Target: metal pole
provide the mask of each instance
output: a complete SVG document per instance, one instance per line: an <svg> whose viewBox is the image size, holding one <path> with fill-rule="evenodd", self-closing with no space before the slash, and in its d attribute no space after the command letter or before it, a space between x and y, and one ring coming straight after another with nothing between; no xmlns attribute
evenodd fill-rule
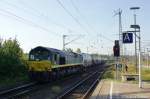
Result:
<svg viewBox="0 0 150 99"><path fill-rule="evenodd" d="M119 9L119 39L120 53L120 61L118 58L118 62L121 62L123 58L123 50L122 37L122 24L121 19L122 11L123 10Z"/></svg>
<svg viewBox="0 0 150 99"><path fill-rule="evenodd" d="M120 52L120 56L122 56L122 51L123 53L122 48L122 25L121 18L122 10L120 8L117 13L114 15L118 15L119 17L119 40ZM121 59L121 58L120 57L120 59ZM118 60L119 62L119 59Z"/></svg>
<svg viewBox="0 0 150 99"><path fill-rule="evenodd" d="M140 29L139 30L139 88L142 88L141 75L141 42Z"/></svg>
<svg viewBox="0 0 150 99"><path fill-rule="evenodd" d="M136 27L135 29L135 34L134 32L135 36L135 62L136 72L137 74L137 52L136 39ZM134 23L136 26L136 15L135 11L141 8L139 7L132 7L129 9L134 11Z"/></svg>
<svg viewBox="0 0 150 99"><path fill-rule="evenodd" d="M147 50L147 67L150 67L148 66L149 64L148 59L149 61L149 56L148 47Z"/></svg>
<svg viewBox="0 0 150 99"><path fill-rule="evenodd" d="M149 67L149 50L148 52L148 69Z"/></svg>
<svg viewBox="0 0 150 99"><path fill-rule="evenodd" d="M63 35L63 50L65 50L65 39L66 35Z"/></svg>
<svg viewBox="0 0 150 99"><path fill-rule="evenodd" d="M139 88L142 88L141 79L141 59L140 61L141 54L140 56L141 52L139 50Z"/></svg>
<svg viewBox="0 0 150 99"><path fill-rule="evenodd" d="M119 9L119 43L120 49L121 53L120 51L121 57L123 53L122 44L122 28L121 17L122 11L123 10Z"/></svg>
<svg viewBox="0 0 150 99"><path fill-rule="evenodd" d="M137 50L136 37L136 27L135 29L135 62L136 74L138 72L137 67ZM134 14L134 23L136 26L136 14Z"/></svg>
<svg viewBox="0 0 150 99"><path fill-rule="evenodd" d="M118 59L119 58L115 57L115 71L116 69L115 75L115 79L118 80L118 65L117 67L118 63Z"/></svg>

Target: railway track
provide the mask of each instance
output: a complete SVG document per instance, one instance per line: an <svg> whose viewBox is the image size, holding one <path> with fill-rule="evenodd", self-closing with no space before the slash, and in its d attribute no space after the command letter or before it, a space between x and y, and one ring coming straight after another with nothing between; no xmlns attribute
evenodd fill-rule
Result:
<svg viewBox="0 0 150 99"><path fill-rule="evenodd" d="M87 99L90 95L93 90L101 78L104 72L105 71L101 72L97 71L93 73L84 79L80 81L76 84L64 92L59 96L58 95L57 99Z"/></svg>
<svg viewBox="0 0 150 99"><path fill-rule="evenodd" d="M84 90L83 92L81 88L77 90L79 90L80 91L78 95L82 95L82 97L87 97L94 87L99 80L100 78L99 76L103 73L101 72L93 72L97 70L101 71L103 70L101 66L101 69L98 67L95 68L91 68L86 72L88 73L83 73L81 78L81 73L80 75L79 73L80 77L73 75L66 78L64 78L61 80L55 81L48 84L38 84L34 82L30 83L20 86L13 88L8 90L0 91L0 99L38 99L45 99L49 97L51 97L51 99L59 99L64 97L65 99L69 98L69 99L73 97L76 99L79 98L75 95L71 94L69 95L71 96L67 95L67 91L69 88L71 93L72 93L74 89L72 86L76 85L76 89L79 86L83 85L87 85L87 87L83 86L81 87L85 89ZM62 89L59 92L59 93L54 90L53 91L53 86L56 86ZM66 95L62 96L61 93L64 93L65 91ZM72 92L70 88L70 87L72 87ZM73 82L73 78L75 78L74 80ZM82 78L82 82L80 81ZM84 83L87 82L86 84ZM38 98L41 97L43 98ZM40 91L40 95L39 93ZM83 83L85 84L82 84ZM78 84L80 85L77 85ZM59 96L61 97L58 97Z"/></svg>
<svg viewBox="0 0 150 99"><path fill-rule="evenodd" d="M0 92L0 99L15 99L21 95L25 94L31 91L32 89L33 91L33 87L34 87L38 84L35 82L31 82L26 84L25 84L17 87L5 90L1 91Z"/></svg>

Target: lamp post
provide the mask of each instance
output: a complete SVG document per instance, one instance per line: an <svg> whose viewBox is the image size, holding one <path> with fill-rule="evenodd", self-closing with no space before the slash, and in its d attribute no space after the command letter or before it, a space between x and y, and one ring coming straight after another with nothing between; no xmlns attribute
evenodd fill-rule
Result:
<svg viewBox="0 0 150 99"><path fill-rule="evenodd" d="M65 50L65 44L66 46L65 39L67 36L68 35L63 35L63 50Z"/></svg>
<svg viewBox="0 0 150 99"><path fill-rule="evenodd" d="M135 37L135 62L136 72L137 74L137 51L136 38L136 27L135 29L135 33L134 31ZM136 25L136 15L135 11L141 8L139 7L132 7L129 9L134 11L134 16L133 14L134 18L134 25Z"/></svg>
<svg viewBox="0 0 150 99"><path fill-rule="evenodd" d="M141 41L140 30L140 26L138 25L132 25L129 27L136 29L134 30L138 29L139 35L135 35L135 37L138 37L139 41L139 54L138 52L139 58L138 56L139 60L138 58L139 71L139 88L142 88L141 75ZM136 32L138 31L133 31Z"/></svg>

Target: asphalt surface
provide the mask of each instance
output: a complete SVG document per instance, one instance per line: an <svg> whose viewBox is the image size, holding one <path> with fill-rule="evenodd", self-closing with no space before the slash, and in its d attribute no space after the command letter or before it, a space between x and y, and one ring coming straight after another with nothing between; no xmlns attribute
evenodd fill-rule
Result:
<svg viewBox="0 0 150 99"><path fill-rule="evenodd" d="M140 88L137 86L139 85L132 82L120 82L109 80L104 80L100 82L90 98L91 99L150 99L150 83L147 83L143 82L142 88Z"/></svg>

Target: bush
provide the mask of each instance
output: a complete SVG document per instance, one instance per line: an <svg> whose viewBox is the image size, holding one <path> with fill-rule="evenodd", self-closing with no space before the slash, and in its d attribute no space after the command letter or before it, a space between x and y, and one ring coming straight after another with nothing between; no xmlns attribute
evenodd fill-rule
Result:
<svg viewBox="0 0 150 99"><path fill-rule="evenodd" d="M21 49L19 44L17 40L15 39L9 39L4 41L0 40L0 78L3 79L14 78L14 79L21 76L26 75L27 71L27 70L24 63L22 58L23 54L23 53L22 49Z"/></svg>

